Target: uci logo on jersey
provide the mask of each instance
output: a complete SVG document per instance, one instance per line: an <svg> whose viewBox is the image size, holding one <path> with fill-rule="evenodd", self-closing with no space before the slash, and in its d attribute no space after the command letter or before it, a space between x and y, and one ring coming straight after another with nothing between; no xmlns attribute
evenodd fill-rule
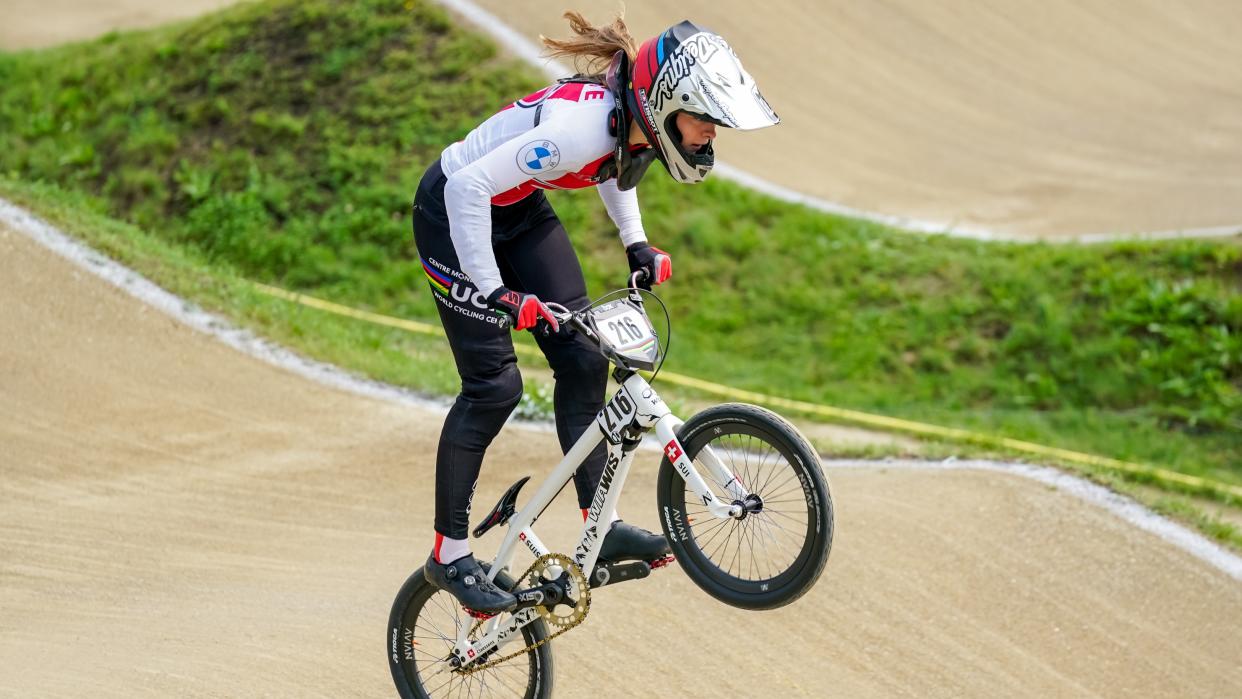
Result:
<svg viewBox="0 0 1242 699"><path fill-rule="evenodd" d="M525 173L531 175L537 175L553 170L559 165L561 157L559 149L553 142L545 140L531 142L521 147L517 155L517 166Z"/></svg>

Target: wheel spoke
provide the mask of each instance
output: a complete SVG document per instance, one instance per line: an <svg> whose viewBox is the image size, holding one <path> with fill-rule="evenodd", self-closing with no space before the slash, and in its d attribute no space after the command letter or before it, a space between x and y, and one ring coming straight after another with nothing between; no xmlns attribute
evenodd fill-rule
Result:
<svg viewBox="0 0 1242 699"><path fill-rule="evenodd" d="M704 545L709 545L713 542L716 542L716 546L709 554L703 546L699 547L709 559L715 560L715 555L722 550L727 543L731 534L732 527L724 527L722 531L726 534L723 538L719 537L720 530Z"/></svg>
<svg viewBox="0 0 1242 699"><path fill-rule="evenodd" d="M725 539L731 527L725 526L720 526L715 528L710 537L705 538L699 545L700 550L706 551L713 543L720 539L721 531L726 534Z"/></svg>
<svg viewBox="0 0 1242 699"><path fill-rule="evenodd" d="M791 472L784 477L780 482L774 485L765 484L764 490L758 491L762 497L765 492L768 497L778 497L794 491L801 491L801 483L797 478L796 472ZM794 481L792 485L788 485L790 481Z"/></svg>
<svg viewBox="0 0 1242 699"><path fill-rule="evenodd" d="M764 483L757 488L757 492L766 492L771 480L779 475L780 471L775 464L769 469L770 473ZM779 457L779 451L775 454Z"/></svg>
<svg viewBox="0 0 1242 699"><path fill-rule="evenodd" d="M780 516L795 522L800 521L795 517L794 516L779 510L770 510L772 511L764 510L771 514Z"/></svg>

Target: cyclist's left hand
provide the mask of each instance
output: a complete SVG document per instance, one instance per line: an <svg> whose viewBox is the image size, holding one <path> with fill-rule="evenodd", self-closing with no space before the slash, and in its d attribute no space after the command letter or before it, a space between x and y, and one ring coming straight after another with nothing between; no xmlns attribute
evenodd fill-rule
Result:
<svg viewBox="0 0 1242 699"><path fill-rule="evenodd" d="M640 287L650 290L651 286L660 284L668 280L672 274L672 267L671 258L666 252L651 246L646 242L639 242L631 245L626 248L627 259L632 273L642 271L645 277L639 279L638 283Z"/></svg>

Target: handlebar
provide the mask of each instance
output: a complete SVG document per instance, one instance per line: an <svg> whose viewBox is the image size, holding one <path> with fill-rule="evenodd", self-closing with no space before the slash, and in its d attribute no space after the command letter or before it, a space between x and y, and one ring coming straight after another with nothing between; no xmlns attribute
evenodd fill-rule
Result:
<svg viewBox="0 0 1242 699"><path fill-rule="evenodd" d="M556 302L544 302L545 306L551 311L559 324L568 326L578 331L596 345L600 345L601 341L589 324L584 321L588 317L589 307L578 311L573 311ZM641 308L643 304L641 296L638 292L641 288L639 285L647 276L644 270L638 270L630 275L627 287L630 300L635 303ZM543 324L545 331L547 326Z"/></svg>

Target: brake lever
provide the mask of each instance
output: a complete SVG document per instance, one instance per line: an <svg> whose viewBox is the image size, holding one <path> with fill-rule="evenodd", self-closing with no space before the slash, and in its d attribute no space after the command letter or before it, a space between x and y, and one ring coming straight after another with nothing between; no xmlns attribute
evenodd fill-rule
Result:
<svg viewBox="0 0 1242 699"><path fill-rule="evenodd" d="M543 337L548 337L554 334L561 334L572 335L574 329L572 324L575 314L566 307L561 304L553 302L548 302L544 304L551 312L559 327L557 331L553 332L549 323L545 320L539 321L539 331Z"/></svg>
<svg viewBox="0 0 1242 699"><path fill-rule="evenodd" d="M640 292L642 288L640 285L641 281L646 279L649 275L642 268L633 272L630 277L628 287L628 296L629 300L637 304L641 307L643 304Z"/></svg>

